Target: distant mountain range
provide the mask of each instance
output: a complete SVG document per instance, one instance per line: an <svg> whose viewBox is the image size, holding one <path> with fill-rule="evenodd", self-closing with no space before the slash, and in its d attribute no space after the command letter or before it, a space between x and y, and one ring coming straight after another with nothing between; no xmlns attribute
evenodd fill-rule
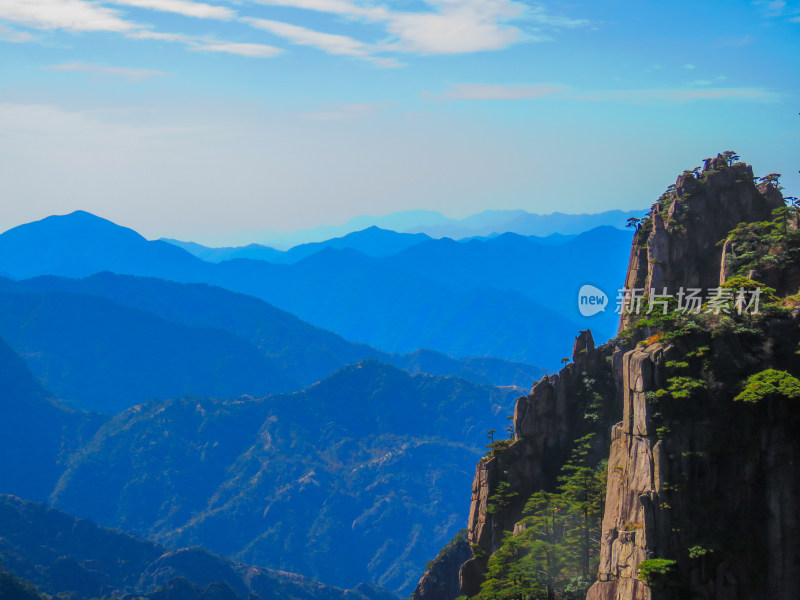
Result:
<svg viewBox="0 0 800 600"><path fill-rule="evenodd" d="M170 242L147 240L133 231L82 211L17 227L0 236L0 338L0 406L0 492L49 501L57 508L175 547L199 544L240 561L298 573L347 589L367 581L407 595L428 559L463 526L465 493L490 430L503 431L520 389L489 384L529 386L571 350L552 343L590 325L600 338L616 324L612 313L582 322L576 311L578 286L589 282L611 292L616 265L626 260L631 233L610 226L542 238L506 233L456 241L374 228L280 253L278 261L248 258L203 260ZM137 571L139 584L125 583L125 590L147 589L153 600L234 600L253 588L237 566L196 549L192 555L163 552ZM39 558L13 570L11 558L27 555L37 542L8 546L0 531L0 561L15 574L54 589L54 577L93 585L116 580L89 555ZM273 597L378 599L384 591L369 588L347 593L276 574L268 575ZM209 573L236 572L229 578L174 580L193 564L207 565ZM49 538L37 544L60 552Z"/></svg>
<svg viewBox="0 0 800 600"><path fill-rule="evenodd" d="M81 280L46 276L19 282L0 278L0 333L23 358L42 383L61 398L81 408L112 414L155 397L163 399L188 395L225 398L246 394L256 396L301 389L346 366L372 357L415 373L464 377L480 383L528 387L546 371L523 363L488 358L454 359L433 351L419 351L406 355L391 355L362 344L353 344L335 334L310 325L258 299L203 284L185 284L104 272Z"/></svg>
<svg viewBox="0 0 800 600"><path fill-rule="evenodd" d="M335 332L352 341L368 344L382 351L402 354L424 347L456 357L491 356L554 369L569 348L556 346L551 341L571 337L577 330L591 326L599 340L615 333L617 317L609 310L588 321L577 313L577 289L584 283L593 283L610 294L622 283L615 280L627 258L631 233L607 226L555 243L512 234L463 242L427 239L390 256L368 256L353 249L329 246L293 264L275 264L262 260L237 259L214 264L199 259L182 249L162 241L149 242L132 231L86 213L80 212L20 226L0 235L0 271L16 279L48 274L79 278L103 271L156 277L181 282L204 282L260 298L317 326ZM386 236L378 230L368 234Z"/></svg>
<svg viewBox="0 0 800 600"><path fill-rule="evenodd" d="M326 248L355 250L367 256L378 257L390 256L412 246L433 239L424 233L413 234L396 232L372 226L365 229L351 233L341 237L318 242L301 244L284 251L258 244L252 244L241 247L231 247L213 248L190 242L183 242L166 238L162 240L182 248L201 259L211 262L220 262L239 258L263 260L278 264L293 264Z"/></svg>
<svg viewBox="0 0 800 600"><path fill-rule="evenodd" d="M199 544L242 561L296 572L347 588L366 580L406 594L414 587L424 564L463 525L464 497L486 440L486 430L504 428L519 392L457 379L410 374L376 361L366 361L344 369L299 393L215 401L190 397L141 404L112 417L70 409L50 398L17 355L0 339L0 440L0 492L49 501L57 508L176 547ZM0 516L0 563L11 569L3 533L4 518ZM15 574L31 579L24 571L12 569Z"/></svg>
<svg viewBox="0 0 800 600"><path fill-rule="evenodd" d="M280 249L285 249L302 244L325 241L331 238L337 238L372 227L378 227L402 233L422 233L435 238L447 237L457 239L491 235L509 232L527 236L545 237L554 234L570 235L577 234L599 226L624 227L629 217L641 217L645 209L629 211L614 210L591 214L567 214L558 212L544 215L536 214L521 210L489 210L459 219L449 218L437 211L419 210L401 211L382 216L363 216L355 218L340 226L323 226L301 231L284 233L267 230L243 231L221 245L229 245L233 238L243 245L254 243ZM218 245L211 240L209 244Z"/></svg>

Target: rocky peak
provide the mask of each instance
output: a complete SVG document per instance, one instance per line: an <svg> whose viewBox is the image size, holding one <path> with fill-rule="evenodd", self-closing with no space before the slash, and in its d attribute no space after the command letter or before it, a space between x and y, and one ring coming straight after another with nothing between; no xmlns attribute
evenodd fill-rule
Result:
<svg viewBox="0 0 800 600"><path fill-rule="evenodd" d="M703 170L684 171L653 206L645 218L639 223L632 247L629 266L625 281L625 289L661 293L665 287L668 293L674 294L681 288L699 288L705 290L719 286L723 252L720 244L739 223L770 220L774 209L784 206L784 200L779 190L771 183L756 186L751 166L741 162L730 164L723 155L705 160ZM632 316L623 314L621 318L621 329L630 324Z"/></svg>

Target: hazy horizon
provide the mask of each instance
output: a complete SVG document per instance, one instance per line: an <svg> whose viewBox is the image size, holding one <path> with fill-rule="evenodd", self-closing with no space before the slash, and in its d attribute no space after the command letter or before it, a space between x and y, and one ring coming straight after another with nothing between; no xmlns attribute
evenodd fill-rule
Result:
<svg viewBox="0 0 800 600"><path fill-rule="evenodd" d="M216 234L199 235L191 239L181 239L167 235L159 237L149 237L129 225L83 209L78 209L65 213L55 213L42 218L68 216L74 213L84 212L111 222L119 226L133 229L149 240L165 239L174 241L199 244L210 247L244 246L252 244L267 245L273 244L277 249L289 249L293 243L300 244L326 240L375 227L385 230L407 233L425 232L425 222L432 228L439 224L456 225L463 221L476 218L486 213L519 213L535 217L565 216L569 217L592 216L618 211L615 209L594 213L566 213L559 210L544 214L530 213L521 209L494 210L489 209L457 219L444 214L439 211L417 210L397 211L381 215L360 215L341 223L324 224L312 228L280 231L257 229L244 229L228 235ZM14 224L0 231L0 235L17 227L36 222L41 218ZM554 231L543 235L527 234L536 237L545 237L562 232ZM495 234L508 233L504 229L492 233ZM448 236L427 234L434 238ZM621 229L624 225L621 221L616 227ZM577 231L584 231L589 229L578 227ZM475 236L493 235L474 233ZM406 222L406 226L396 226ZM642 209L634 212L646 212Z"/></svg>
<svg viewBox="0 0 800 600"><path fill-rule="evenodd" d="M796 76L800 2L783 1L642 4L631 1L525 3L518 0L220 0L204 2L185 0L8 0L0 4L0 133L4 140L0 170L7 199L0 228L81 208L135 228L150 238L228 236L244 229L298 231L367 214L386 214L405 209L433 209L457 218L492 208L581 213L649 206L680 172L719 152L734 149L762 175L782 171L787 192L798 195L799 80Z"/></svg>

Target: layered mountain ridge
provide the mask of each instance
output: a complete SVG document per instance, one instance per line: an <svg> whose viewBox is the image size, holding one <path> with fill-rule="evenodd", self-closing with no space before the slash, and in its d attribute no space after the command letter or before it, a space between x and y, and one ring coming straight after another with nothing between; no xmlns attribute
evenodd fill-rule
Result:
<svg viewBox="0 0 800 600"><path fill-rule="evenodd" d="M404 592L412 588L426 557L461 528L458 516L467 509L466 495L450 493L454 489L468 490L472 463L481 453L488 428L501 428L518 390L429 375L413 375L371 359L345 368L302 391L259 398L245 397L223 400L189 397L138 404L112 417L65 407L44 390L19 356L0 340L0 476L0 492L48 502L55 508L177 548L200 545L245 563L300 573L346 589L365 582Z"/></svg>
<svg viewBox="0 0 800 600"><path fill-rule="evenodd" d="M19 226L0 235L0 273L17 280L46 275L80 278L103 272L151 277L184 283L203 283L254 296L313 325L387 353L404 354L423 348L460 358L479 356L512 360L553 370L567 350L531 342L535 339L560 339L577 329L578 313L574 297L589 273L594 283L611 290L618 284L609 275L622 268L631 233L608 226L554 244L515 234L462 242L427 239L388 255L368 256L349 247L327 247L290 265L241 258L217 263L206 262L173 245L160 241L147 241L137 233L86 213L79 212ZM602 313L592 321L598 336L611 337L615 327L613 315ZM560 273L558 286L543 276L545 266ZM408 324L399 330L397 322Z"/></svg>
<svg viewBox="0 0 800 600"><path fill-rule="evenodd" d="M200 548L171 549L109 529L99 527L90 521L76 518L38 503L22 500L16 496L0 495L0 564L37 587L3 585L3 570L0 568L0 596L8 600L27 597L40 599L39 591L57 597L95 598L144 597L150 600L242 600L258 598L262 600L391 600L397 597L373 586L360 585L351 590L338 589L296 575L234 562L212 554Z"/></svg>

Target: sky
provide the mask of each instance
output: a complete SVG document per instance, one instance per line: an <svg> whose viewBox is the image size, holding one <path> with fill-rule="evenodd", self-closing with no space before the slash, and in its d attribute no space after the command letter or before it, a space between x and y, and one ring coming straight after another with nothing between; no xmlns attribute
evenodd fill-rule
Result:
<svg viewBox="0 0 800 600"><path fill-rule="evenodd" d="M0 178L3 182L0 229L80 208L124 224L151 238L164 236L208 242L258 237L260 231L291 231L410 209L431 209L458 218L490 208L575 213L647 208L679 174L720 151L735 150L761 175L779 171L787 194L800 195L800 0L669 2L622 0L563 1L455 0L0 0Z"/></svg>

